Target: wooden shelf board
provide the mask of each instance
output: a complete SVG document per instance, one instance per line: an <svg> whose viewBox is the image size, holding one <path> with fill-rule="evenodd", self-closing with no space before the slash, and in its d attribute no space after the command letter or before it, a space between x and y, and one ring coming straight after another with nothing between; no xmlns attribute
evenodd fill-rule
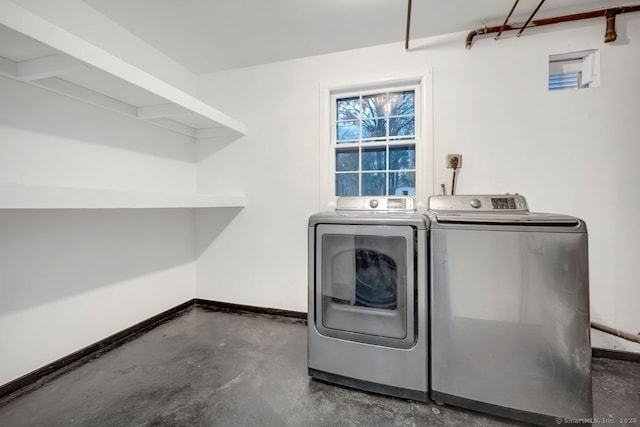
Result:
<svg viewBox="0 0 640 427"><path fill-rule="evenodd" d="M131 116L150 117L146 121L197 139L200 132L205 131L223 135L244 135L246 131L245 125L210 105L150 74L122 60L116 56L49 22L16 4L6 0L0 0L0 33L5 38L24 45L27 52L33 52L32 57L16 57L17 47L0 42L0 47L8 52L0 52L0 74L43 87L61 94ZM131 102L130 97L153 100L155 104L137 105ZM156 114L164 109L168 115L161 117ZM176 114L185 109L189 114ZM50 54L52 48L58 53ZM37 57L43 53L48 56Z"/></svg>
<svg viewBox="0 0 640 427"><path fill-rule="evenodd" d="M244 207L247 199L243 196L221 196L195 193L191 194L153 193L122 191L99 189L61 187L15 184L0 184L0 209L143 209L166 208L204 208L227 207Z"/></svg>

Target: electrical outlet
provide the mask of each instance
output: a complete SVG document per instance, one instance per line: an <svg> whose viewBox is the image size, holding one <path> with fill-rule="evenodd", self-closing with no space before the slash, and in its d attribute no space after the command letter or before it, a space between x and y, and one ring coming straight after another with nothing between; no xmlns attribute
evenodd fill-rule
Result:
<svg viewBox="0 0 640 427"><path fill-rule="evenodd" d="M460 154L447 154L446 161L446 168L453 168L457 169L461 168L462 164L462 155Z"/></svg>

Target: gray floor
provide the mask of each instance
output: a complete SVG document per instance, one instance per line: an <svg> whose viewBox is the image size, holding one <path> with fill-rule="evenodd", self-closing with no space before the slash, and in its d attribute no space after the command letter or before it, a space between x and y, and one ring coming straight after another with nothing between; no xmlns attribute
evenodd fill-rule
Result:
<svg viewBox="0 0 640 427"><path fill-rule="evenodd" d="M0 402L0 426L53 426L68 425L91 426L413 426L441 425L472 426L515 425L507 421L453 408L374 395L310 380L306 372L306 327L304 323L263 315L214 312L194 307L132 341L76 367L22 396ZM596 419L622 424L620 417L634 418L640 426L640 363L594 359L594 406Z"/></svg>

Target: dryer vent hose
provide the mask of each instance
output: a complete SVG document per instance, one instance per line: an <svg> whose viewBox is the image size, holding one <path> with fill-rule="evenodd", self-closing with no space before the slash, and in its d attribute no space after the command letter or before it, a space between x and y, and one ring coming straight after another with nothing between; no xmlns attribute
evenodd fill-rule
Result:
<svg viewBox="0 0 640 427"><path fill-rule="evenodd" d="M591 322L591 327L593 328L607 333L624 339L633 342L640 343L640 334L636 335L603 325L595 322Z"/></svg>

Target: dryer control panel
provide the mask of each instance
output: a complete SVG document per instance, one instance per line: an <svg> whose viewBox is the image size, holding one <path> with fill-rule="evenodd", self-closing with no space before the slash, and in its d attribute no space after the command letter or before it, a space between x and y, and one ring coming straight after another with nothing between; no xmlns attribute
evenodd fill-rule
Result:
<svg viewBox="0 0 640 427"><path fill-rule="evenodd" d="M411 212L416 210L414 197L408 196L364 196L362 197L338 197L336 205L336 211L378 211Z"/></svg>
<svg viewBox="0 0 640 427"><path fill-rule="evenodd" d="M525 197L518 194L506 194L502 195L465 195L443 196L433 196L429 198L428 207L430 210L441 211L489 211L493 212L500 211L504 211L513 213L520 212L528 212L529 210Z"/></svg>

